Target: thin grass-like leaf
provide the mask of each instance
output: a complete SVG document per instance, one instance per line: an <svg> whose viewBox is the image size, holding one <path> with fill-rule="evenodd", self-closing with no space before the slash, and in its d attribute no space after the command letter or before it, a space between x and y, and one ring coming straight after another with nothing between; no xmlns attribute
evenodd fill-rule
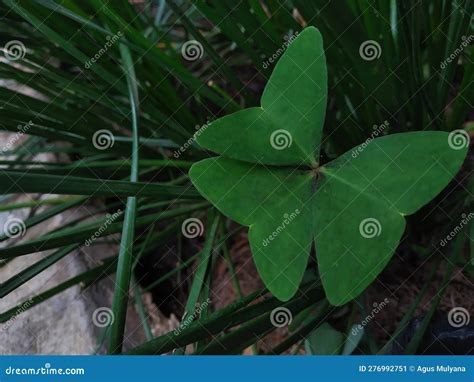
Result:
<svg viewBox="0 0 474 382"><path fill-rule="evenodd" d="M116 281L112 307L114 318L110 332L109 349L109 353L114 354L121 353L124 335L125 325L128 303L128 297L131 279L132 277L133 247L135 232L137 201L136 197L128 197L126 207L119 253L117 264ZM124 45L120 45L121 53L124 65L124 70L126 74L132 115L132 131L133 137L132 148L131 171L130 181L133 184L138 182L139 164L139 139L137 114L138 112L138 91L134 67L132 57L129 49Z"/></svg>

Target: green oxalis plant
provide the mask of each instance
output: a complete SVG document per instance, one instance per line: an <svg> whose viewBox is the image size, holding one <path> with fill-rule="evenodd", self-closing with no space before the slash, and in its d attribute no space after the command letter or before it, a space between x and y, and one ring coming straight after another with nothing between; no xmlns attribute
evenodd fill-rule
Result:
<svg viewBox="0 0 474 382"><path fill-rule="evenodd" d="M394 134L377 138L367 145L362 145L323 165L319 160L327 98L327 73L322 37L317 28L309 27L304 30L288 48L277 64L261 98L261 107L251 107L223 117L211 123L196 139L202 147L221 155L195 163L190 170L191 180L200 193L228 217L249 228L249 240L256 267L267 288L279 299L285 301L291 298L298 289L306 269L311 248L314 241L320 277L328 299L333 305L341 305L356 297L371 283L387 264L396 249L405 228L404 216L412 214L436 196L460 169L467 152L467 145L452 146L447 132L428 131Z"/></svg>

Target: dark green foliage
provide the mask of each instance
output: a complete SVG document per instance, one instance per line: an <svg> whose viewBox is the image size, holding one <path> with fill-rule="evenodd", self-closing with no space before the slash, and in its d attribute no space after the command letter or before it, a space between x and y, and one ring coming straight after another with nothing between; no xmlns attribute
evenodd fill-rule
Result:
<svg viewBox="0 0 474 382"><path fill-rule="evenodd" d="M221 253L227 257L233 235L226 218L204 201L189 179L187 168L211 155L196 143L196 130L217 119L248 108L257 109L266 83L289 44L307 26L314 26L321 32L327 64L327 108L320 106L315 114L319 131L311 130L308 149L290 165L339 163L342 154L371 137L375 127L385 123L384 134L432 130L421 137L423 149L436 146L453 130L469 129L470 105L473 95L473 49L462 43L471 35L472 1L414 1L376 0L334 1L277 0L147 1L133 6L128 0L101 1L95 0L0 0L0 47L19 40L27 49L16 58L0 61L0 80L8 80L8 86L1 86L0 128L22 138L21 145L2 142L3 153L8 156L0 172L0 190L3 196L2 212L26 207L11 201L13 195L25 193L83 195L79 198L57 198L46 210L24 220L25 228L48 223L52 217L85 203L100 201L106 205L101 212L123 210L127 213L109 225L95 245L122 231L120 256L33 297L28 307L44 302L69 287L83 283L87 286L120 269L114 311L117 317L109 342L111 352L120 352L128 286L138 263L162 250L163 243L176 242L180 258L185 255L180 227L183 219L198 218L205 223L203 247L196 261L186 259L178 270L155 277L161 283L163 277L180 279L184 271L202 278L191 283L189 310L207 300L212 282L212 271ZM179 334L169 333L140 346L131 353L162 353L197 342L199 353L224 352L210 336L219 336L235 354L276 328L267 322L271 311L281 305L301 312L326 299L313 262L299 266L306 273L300 288L284 296L296 295L284 304L264 291L242 298L222 310L214 311L212 305ZM472 277L474 269L462 255L452 256L451 244L441 248L438 243L460 222L463 213L473 210L471 167L467 164L443 196L409 218L401 251L440 260L451 259ZM24 242L15 242L3 234L0 239L9 245L0 250L0 261L53 248L55 253L0 285L4 296L57 261L65 261L70 250L81 244L104 224L103 216L89 222L78 219L57 230ZM426 180L429 190L409 195L410 211L396 210L410 214L437 194L459 166L460 156L450 160L449 174L436 185ZM331 321L333 311L327 308L327 314L301 323L275 353L297 344L323 321ZM364 352L389 351L389 347L363 338L359 345ZM60 154L62 164L32 162L37 153ZM334 328L347 337L346 328L358 322L357 314L343 314L341 326ZM182 52L190 40L197 40L202 48L196 59ZM457 247L473 251L472 239L459 234ZM447 277L431 307L433 311L450 281ZM0 322L5 322L17 312L15 307L0 314ZM406 352L416 352L420 339L415 337ZM418 299L397 331L401 330L416 309ZM348 302L350 312L360 311L358 303ZM344 231L333 240L349 240ZM378 161L360 154L357 160ZM105 140L98 140L99 131L106 131ZM346 303L343 299L329 298L332 303ZM364 50L368 41L375 52ZM266 298L251 305L260 295ZM315 342L317 331L308 337ZM377 147L369 146L363 154Z"/></svg>

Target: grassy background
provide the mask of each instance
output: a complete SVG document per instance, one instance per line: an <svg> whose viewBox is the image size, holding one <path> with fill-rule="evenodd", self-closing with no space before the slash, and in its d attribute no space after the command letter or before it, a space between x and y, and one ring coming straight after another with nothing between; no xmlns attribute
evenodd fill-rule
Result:
<svg viewBox="0 0 474 382"><path fill-rule="evenodd" d="M39 205L37 200L20 204L11 201L16 194L39 193L59 195L41 202L51 207L24 220L26 230L81 204L102 201L103 212L125 211L121 216L103 229L106 218L72 221L59 230L28 241L17 242L0 249L0 259L5 263L16 257L51 249L55 252L20 274L0 284L2 298L80 246L100 229L98 245L110 235L121 232L120 251L103 264L32 298L35 305L80 282L90 285L106 275L116 273L117 286L112 305L115 322L107 333L110 353L121 353L129 286L137 268L169 242L175 243L181 265L167 274L154 274L154 285L143 285L148 291L185 274L185 309L189 317L210 294L214 266L221 255L227 260L239 298L234 304L215 312L209 305L200 312L198 320L177 334L171 333L152 339L145 314L141 319L150 341L131 351L138 353L164 353L194 342L194 353L238 353L275 329L268 321L272 310L282 305L263 290L249 296L242 296L228 249L236 229L205 202L190 185L186 170L195 162L209 155L194 144L176 155L202 124L223 115L256 104L274 65L267 61L281 50L284 42L307 25L315 25L323 34L329 71L329 98L324 140L324 154L329 160L369 138L375 126L388 122L386 133L425 130L471 129L473 89L473 49L464 43L471 42L473 1L434 1L356 0L348 2L283 0L195 1L101 1L1 0L0 46L18 40L26 47L20 58L0 60L1 98L0 129L22 136L20 146L4 145L0 171L1 209L6 212ZM412 354L420 350L421 338L455 269L461 269L472 281L474 245L464 232L445 248L438 243L462 220L462 214L473 210L472 155L462 172L441 196L409 220L408 229L397 253L432 259L437 267L447 268L446 277L437 295L432 296L424 325L404 351ZM335 314L344 314L340 328L345 342L352 328L365 314L364 299L351 303L342 313L327 307L320 287L309 282L297 297L286 304L295 316L302 311L293 330L272 352L279 353L301 342L324 321L332 321ZM181 230L183 220L196 217L205 225L204 235L191 246ZM394 339L381 343L366 335L358 345L361 352L372 353L389 351ZM363 58L361 43L374 40L378 46L375 59ZM196 60L187 59L182 50L188 41L195 41L200 51ZM397 334L406 326L420 302L416 298L397 328ZM37 162L38 153L57 153L59 162ZM97 131L107 130L106 150L98 144ZM16 308L0 313L0 321L5 322L15 314ZM474 223L464 230L474 236ZM8 243L12 240L4 233L0 239Z"/></svg>

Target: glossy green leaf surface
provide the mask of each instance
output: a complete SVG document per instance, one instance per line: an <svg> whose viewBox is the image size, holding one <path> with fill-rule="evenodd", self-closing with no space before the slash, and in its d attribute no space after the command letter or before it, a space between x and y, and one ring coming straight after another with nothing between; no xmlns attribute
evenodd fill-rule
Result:
<svg viewBox="0 0 474 382"><path fill-rule="evenodd" d="M277 298L287 300L293 296L301 281L307 262L313 234L311 223L312 217L309 200L311 196L311 175L305 172L276 168L269 168L221 157L204 160L191 167L190 175L197 189L223 213L243 225L250 227L249 235L252 252L259 273L266 285Z"/></svg>
<svg viewBox="0 0 474 382"><path fill-rule="evenodd" d="M278 298L285 301L294 295L303 277L311 247L314 241L320 275L328 300L334 305L342 305L359 295L380 273L393 255L405 228L404 216L414 213L439 193L459 170L467 153L467 145L453 145L450 134L443 132L420 132L397 134L372 139L324 165L318 165L326 101L326 69L321 37L315 28L311 27L304 30L288 48L277 64L262 97L262 107L246 109L213 122L198 138L198 144L222 156L201 161L191 167L190 176L198 191L228 217L249 228L249 239L256 266L267 288ZM277 131L288 138L278 142L270 136Z"/></svg>
<svg viewBox="0 0 474 382"><path fill-rule="evenodd" d="M261 101L261 107L249 108L226 116L211 123L197 138L199 144L215 152L234 159L271 165L297 165L303 163L313 165L318 163L319 149L325 114L327 89L327 71L321 35L316 28L312 27L304 30L288 47L285 53L278 62L264 91Z"/></svg>
<svg viewBox="0 0 474 382"><path fill-rule="evenodd" d="M414 132L377 138L354 158L353 154L356 150L352 150L321 168L314 201L315 241L320 274L330 301L338 306L359 295L375 278L383 269L390 259L396 248L405 228L405 216L413 213L427 203L443 189L462 165L466 150L454 150L449 145L448 133L440 132Z"/></svg>

